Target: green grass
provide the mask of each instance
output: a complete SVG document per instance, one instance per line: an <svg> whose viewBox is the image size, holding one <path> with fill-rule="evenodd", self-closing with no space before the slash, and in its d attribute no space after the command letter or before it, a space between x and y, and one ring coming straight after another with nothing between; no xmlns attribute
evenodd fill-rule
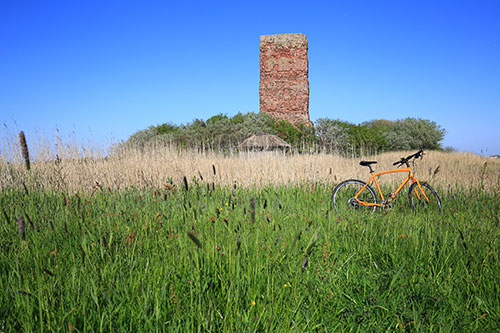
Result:
<svg viewBox="0 0 500 333"><path fill-rule="evenodd" d="M189 190L182 188L114 193L98 190L92 194L67 196L49 193L3 190L0 194L0 268L0 331L142 331L165 330L192 331L336 331L340 330L403 331L488 331L500 329L500 196L476 191L440 192L443 203L443 214L412 213L404 194L390 211L378 211L370 215L348 212L340 214L332 210L330 200L332 188L320 184L262 189L219 188L206 185L189 184ZM15 218L25 216L26 238L22 241Z"/></svg>

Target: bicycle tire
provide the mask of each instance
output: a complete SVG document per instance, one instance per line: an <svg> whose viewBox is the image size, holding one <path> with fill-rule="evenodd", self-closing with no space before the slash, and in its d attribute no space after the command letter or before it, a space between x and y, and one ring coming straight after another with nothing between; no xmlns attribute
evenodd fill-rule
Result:
<svg viewBox="0 0 500 333"><path fill-rule="evenodd" d="M416 195L417 188L419 192L420 190L416 181L410 187L408 195L412 209L416 212L417 210L421 211L434 212L439 212L439 215L441 215L442 209L442 204L440 199L437 193L429 184L424 182L420 183L420 184L426 195L429 200L429 202L420 194L420 198Z"/></svg>
<svg viewBox="0 0 500 333"><path fill-rule="evenodd" d="M375 212L376 206L363 206L358 204L354 199L354 195L360 191L362 187L366 186L364 191L360 195L359 200L371 203L376 203L376 197L375 193L371 187L364 182L359 180L353 179L349 179L338 184L334 189L332 195L332 202L335 210L350 209L371 213Z"/></svg>

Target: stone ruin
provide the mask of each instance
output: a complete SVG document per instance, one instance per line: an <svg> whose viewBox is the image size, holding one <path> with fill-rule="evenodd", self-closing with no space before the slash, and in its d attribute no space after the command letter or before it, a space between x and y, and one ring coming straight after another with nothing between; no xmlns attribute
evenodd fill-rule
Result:
<svg viewBox="0 0 500 333"><path fill-rule="evenodd" d="M308 70L308 44L305 34L283 34L260 36L260 86L259 90L260 98L260 111L268 114L278 120L285 120L295 125L300 123L310 126L312 125L309 115L309 93Z"/></svg>

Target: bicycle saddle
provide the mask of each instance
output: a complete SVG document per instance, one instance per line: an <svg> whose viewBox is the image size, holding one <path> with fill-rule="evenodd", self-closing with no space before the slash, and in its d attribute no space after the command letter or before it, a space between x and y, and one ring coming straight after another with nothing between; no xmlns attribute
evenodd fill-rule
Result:
<svg viewBox="0 0 500 333"><path fill-rule="evenodd" d="M370 166L371 164L375 164L378 162L376 161L360 161L359 165L360 164L362 166Z"/></svg>

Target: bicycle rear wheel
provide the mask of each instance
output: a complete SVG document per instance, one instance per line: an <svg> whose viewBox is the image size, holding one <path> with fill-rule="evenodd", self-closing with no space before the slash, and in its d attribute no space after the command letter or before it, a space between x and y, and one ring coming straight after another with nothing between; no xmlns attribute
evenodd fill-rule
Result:
<svg viewBox="0 0 500 333"><path fill-rule="evenodd" d="M372 188L364 182L359 180L351 179L342 182L335 187L332 196L332 202L335 210L339 211L346 210L354 210L369 213L375 212L376 206L365 206L358 203L353 197L366 185L365 189L358 195L358 200L368 203L376 203L376 195Z"/></svg>
<svg viewBox="0 0 500 333"><path fill-rule="evenodd" d="M417 181L410 186L409 193L409 198L411 206L414 211L425 211L431 213L436 213L441 214L442 206L441 201L438 195L434 189L428 184L424 182L420 184L422 189L418 187ZM425 194L425 196L422 194L422 190Z"/></svg>

